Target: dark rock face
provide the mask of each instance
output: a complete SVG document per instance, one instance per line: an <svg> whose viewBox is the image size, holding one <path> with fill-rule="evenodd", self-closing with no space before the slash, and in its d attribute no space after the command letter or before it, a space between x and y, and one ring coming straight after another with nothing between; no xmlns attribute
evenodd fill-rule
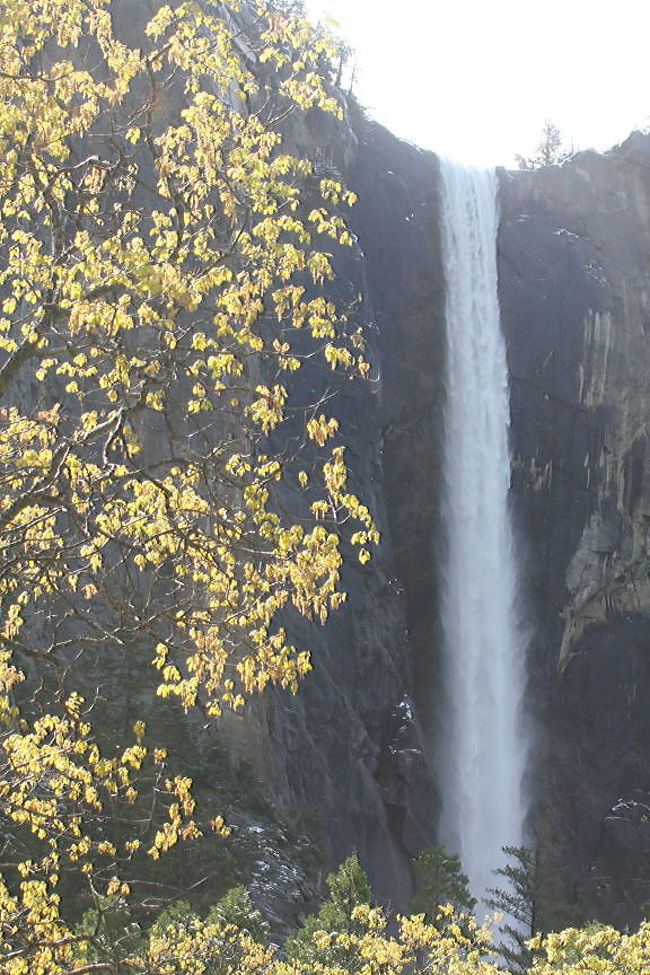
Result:
<svg viewBox="0 0 650 975"><path fill-rule="evenodd" d="M373 373L368 389L341 390L337 406L361 494L376 511L383 540L378 554L362 572L350 560L347 571L348 604L317 637L313 671L296 698L280 700L271 722L276 768L274 780L286 802L320 807L333 863L356 849L372 880L375 897L404 907L411 891L409 860L424 846L435 842L436 790L428 760L428 732L417 711L417 664L413 657L414 633L426 632L428 645L435 619L435 567L431 549L437 510L431 484L436 479L439 454L435 432L441 392L439 373L442 357L433 340L436 305L442 292L438 262L435 158L397 140L380 127L360 125L354 161L345 178L359 196L351 224L360 244L337 271L337 288L362 294Z"/></svg>
<svg viewBox="0 0 650 975"><path fill-rule="evenodd" d="M513 500L531 630L529 699L536 732L530 778L531 818L550 845L567 901L581 917L635 924L650 881L645 822L638 812L650 791L650 655L650 462L647 449L650 391L650 138L636 134L611 154L581 153L561 167L502 175L499 262L502 317L508 345L511 380ZM440 642L436 591L441 411L444 395L443 277L440 262L436 159L374 127L361 142L349 179L361 197L353 219L366 259L364 273L377 327L381 368L382 486L398 583L403 589L410 654L407 681L428 753L436 733L436 653ZM419 792L411 783L401 810L402 822L425 808L430 821L438 809L435 789L429 779ZM400 763L391 758L386 764L400 780Z"/></svg>
<svg viewBox="0 0 650 975"><path fill-rule="evenodd" d="M425 628L429 637L435 613L432 537L437 509L430 482L436 477L438 450L433 432L440 385L437 374L442 359L432 340L432 309L442 286L429 270L437 262L435 157L420 153L373 126L352 136L314 118L291 135L299 150L313 152L315 144L322 146L322 154L348 169L347 182L359 195L352 226L359 245L339 258L334 297L342 304L363 296L360 314L365 324L373 370L369 383L341 383L333 411L340 421L355 490L374 511L383 541L370 563L362 569L351 551L342 578L349 600L324 628L290 620L292 639L311 650L314 668L295 696L267 693L242 716L228 716L222 721L234 760L245 759L267 783L280 806L317 810L330 864L334 865L357 849L378 900L404 908L411 892L409 861L424 846L435 842L436 815L435 786L427 760L427 736L413 703L415 675L408 629ZM309 371L302 368L298 377L310 387Z"/></svg>
<svg viewBox="0 0 650 975"><path fill-rule="evenodd" d="M438 643L436 539L438 534L444 358L444 285L440 254L437 158L393 137L378 126L362 145L350 181L358 187L359 199L353 218L366 256L368 289L377 320L382 386L380 417L383 449L383 490L389 517L391 539L400 586L404 586L410 645L417 678L412 692L426 726L431 723L431 694L435 684L435 647Z"/></svg>
<svg viewBox="0 0 650 975"><path fill-rule="evenodd" d="M577 900L581 917L636 924L650 879L645 833L631 803L638 790L649 789L650 593L648 586L648 527L650 523L650 476L646 448L650 415L648 301L650 274L650 139L637 133L611 154L581 153L560 167L503 176L500 246L500 288L503 324L508 338L512 393L513 496L521 534L533 629L530 696L539 727L534 769L535 813L545 821L564 869L569 894Z"/></svg>
<svg viewBox="0 0 650 975"><path fill-rule="evenodd" d="M581 153L560 167L501 175L500 295L511 377L513 500L531 630L529 708L536 726L530 777L531 817L552 849L559 884L574 915L632 925L640 919L640 903L650 898L650 653L650 243L650 138L636 134L611 154ZM357 848L379 898L403 906L410 890L408 858L434 840L438 803L430 762L436 735L437 652L440 642L437 602L441 412L444 399L443 275L440 263L437 158L395 138L381 128L356 119L353 135L331 152L360 198L351 221L359 244L340 266L336 285L344 295L361 294L375 374L366 390L342 389L338 406L359 491L376 510L384 541L368 571L347 566L348 604L324 630L303 626L297 637L314 648L314 670L295 699L278 695L261 702L232 735L234 745L269 780L281 804L319 808L332 863Z"/></svg>

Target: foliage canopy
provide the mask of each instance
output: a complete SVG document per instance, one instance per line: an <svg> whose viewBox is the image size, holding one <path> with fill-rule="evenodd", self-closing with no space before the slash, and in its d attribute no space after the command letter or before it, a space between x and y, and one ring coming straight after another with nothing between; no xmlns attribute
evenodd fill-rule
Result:
<svg viewBox="0 0 650 975"><path fill-rule="evenodd" d="M355 200L338 181L284 148L292 113L341 111L326 82L331 45L298 15L270 2L137 3L132 0L6 0L0 12L0 562L0 800L7 837L0 881L0 947L8 974L75 972L83 940L64 918L61 877L74 871L99 913L118 900L126 912L133 891L124 874L138 850L155 859L178 842L201 835L190 778L171 769L163 741L150 741L144 720L109 743L98 738L91 687L109 700L118 660L154 661L158 695L216 716L273 683L294 689L310 667L307 649L292 647L284 624L291 612L322 622L342 604L340 536L345 532L364 563L378 537L370 512L351 491L337 421L328 411L329 384L313 403L292 394L293 375L306 360L352 376L366 373L361 331L321 290L333 276L333 253L352 242L341 211ZM209 827L228 831L219 815ZM290 512L281 492L293 492Z"/></svg>

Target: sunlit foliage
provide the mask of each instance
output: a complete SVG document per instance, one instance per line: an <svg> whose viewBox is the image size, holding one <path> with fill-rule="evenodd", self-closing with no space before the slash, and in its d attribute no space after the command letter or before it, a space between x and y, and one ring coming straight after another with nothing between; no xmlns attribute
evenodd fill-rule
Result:
<svg viewBox="0 0 650 975"><path fill-rule="evenodd" d="M394 933L388 933L386 916L382 910L361 904L353 910L354 931L313 931L314 952L320 954L324 961L284 960L276 949L258 943L240 929L209 916L204 920L183 908L169 912L144 935L131 940L130 951L121 956L118 970L153 975L225 975L229 972L256 973L263 971L269 975L332 975L346 970L327 958L355 958L357 972L367 975L418 975L427 971L450 975L497 975L498 969L484 957L489 945L489 933L472 923L466 931L462 919L454 919L450 908L444 933L418 916L399 918ZM98 955L88 939L77 945L72 956L79 975L85 966L96 964Z"/></svg>
<svg viewBox="0 0 650 975"><path fill-rule="evenodd" d="M206 830L228 831L220 816L199 822L190 777L170 771L163 742L150 741L143 720L107 745L97 738L93 702L85 693L84 677L121 657L155 665L158 694L215 717L272 683L293 689L310 668L308 647L292 647L284 625L291 611L322 623L342 603L340 537L345 532L363 562L379 538L370 513L350 489L338 423L329 410L329 381L314 401L292 397L292 377L305 360L351 376L367 373L358 325L321 290L333 277L333 253L352 243L342 212L355 200L336 179L283 148L293 113L341 111L327 84L329 42L297 16L268 2L142 3L131 0L6 0L0 7L0 715L0 792L4 841L0 887L0 948L8 974L83 971L83 940L62 916L61 873L73 871L97 907L132 897L122 866L144 852L153 859ZM112 815L122 823L118 845L102 828ZM293 502L289 513L280 493L291 490ZM146 782L149 808L142 812L142 782Z"/></svg>
<svg viewBox="0 0 650 975"><path fill-rule="evenodd" d="M536 957L530 969L531 975L576 975L587 972L591 975L645 975L650 969L650 924L644 922L636 933L623 933L607 925L591 924L582 929L572 928L532 940L531 945Z"/></svg>
<svg viewBox="0 0 650 975"><path fill-rule="evenodd" d="M360 964L355 936L342 941L340 935L359 936L364 932L365 917L358 916L358 907L371 901L371 894L368 879L359 862L357 855L353 854L325 879L329 897L322 903L318 912L307 917L296 933L285 942L285 950L288 958L307 964L337 968L354 972Z"/></svg>

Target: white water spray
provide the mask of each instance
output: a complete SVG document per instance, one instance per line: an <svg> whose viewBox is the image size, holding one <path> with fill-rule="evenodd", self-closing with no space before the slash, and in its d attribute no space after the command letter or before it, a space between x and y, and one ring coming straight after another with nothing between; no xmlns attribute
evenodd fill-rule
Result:
<svg viewBox="0 0 650 975"><path fill-rule="evenodd" d="M524 812L522 781L526 760L526 742L519 716L525 684L525 641L518 623L516 571L508 503L510 461L508 445L509 395L505 345L501 331L497 287L496 245L498 226L496 174L442 161L442 227L446 293L447 355L444 466L444 500L445 548L442 591L444 720L439 765L442 795L440 839L445 847L459 853L474 896L479 900L489 887L499 883L492 870L504 864L503 845L522 845Z"/></svg>

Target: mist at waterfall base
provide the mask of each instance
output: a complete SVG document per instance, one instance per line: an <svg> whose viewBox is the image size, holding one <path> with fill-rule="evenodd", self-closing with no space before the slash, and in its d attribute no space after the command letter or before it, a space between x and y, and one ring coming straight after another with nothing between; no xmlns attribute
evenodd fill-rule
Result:
<svg viewBox="0 0 650 975"><path fill-rule="evenodd" d="M443 631L443 699L437 763L441 794L440 843L460 856L480 915L488 888L501 885L493 870L507 862L501 847L524 843L525 806L522 785L527 758L527 737L521 714L526 675L526 636L518 616L518 579L508 498L510 476L509 429L509 392L505 345L501 330L497 288L496 242L498 229L497 180L494 170L478 170L441 160L443 256L446 281L446 338L447 350L445 428L441 619Z"/></svg>

